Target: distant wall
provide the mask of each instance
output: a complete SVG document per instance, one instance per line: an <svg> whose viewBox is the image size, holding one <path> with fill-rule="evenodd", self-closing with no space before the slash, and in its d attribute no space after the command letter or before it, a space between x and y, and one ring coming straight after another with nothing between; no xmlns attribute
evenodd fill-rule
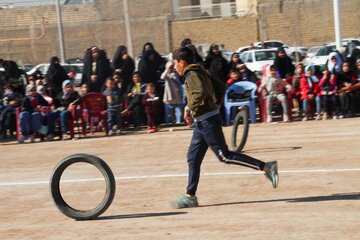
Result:
<svg viewBox="0 0 360 240"><path fill-rule="evenodd" d="M144 42L153 42L157 50L161 53L166 53L179 45L182 38L189 37L196 43L213 43L224 44L228 48L232 50L258 40L275 39L283 40L291 45L299 45L308 46L320 44L334 40L334 30L332 0L284 0L280 1L264 0L258 0L257 14L224 18L178 21L170 21L170 0L154 0L150 1L138 0L128 0L130 20L132 31L132 41L135 55L140 53ZM52 55L59 55L59 45L56 14L54 5L44 7L28 8L0 9L0 58L9 59L24 63L35 63L48 62ZM63 6L62 10L66 55L67 58L76 57L82 57L84 49L93 45L97 45L107 51L109 58L113 55L118 45L127 44L123 11L122 0L96 0L91 4L67 5ZM343 37L360 37L360 0L341 0L340 4L342 11L341 20ZM41 25L42 17L46 18L45 35L42 39L30 40L5 40L16 38L35 38L41 34Z"/></svg>

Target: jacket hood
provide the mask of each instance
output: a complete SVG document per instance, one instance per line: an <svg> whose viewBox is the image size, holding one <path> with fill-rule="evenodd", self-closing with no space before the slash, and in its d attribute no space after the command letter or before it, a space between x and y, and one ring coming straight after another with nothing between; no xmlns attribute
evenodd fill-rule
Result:
<svg viewBox="0 0 360 240"><path fill-rule="evenodd" d="M184 74L185 76L187 72L192 71L202 72L206 72L203 66L198 64L191 64L187 66L184 70Z"/></svg>

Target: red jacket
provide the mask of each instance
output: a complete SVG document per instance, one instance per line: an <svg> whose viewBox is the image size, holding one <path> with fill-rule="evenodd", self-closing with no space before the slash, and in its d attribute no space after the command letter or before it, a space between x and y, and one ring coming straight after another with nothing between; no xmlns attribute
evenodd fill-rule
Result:
<svg viewBox="0 0 360 240"><path fill-rule="evenodd" d="M309 78L305 76L303 76L300 80L301 99L301 100L308 99L309 99L308 95L311 94L317 95L320 93L319 88L319 84L311 80L312 86L311 88L307 80Z"/></svg>

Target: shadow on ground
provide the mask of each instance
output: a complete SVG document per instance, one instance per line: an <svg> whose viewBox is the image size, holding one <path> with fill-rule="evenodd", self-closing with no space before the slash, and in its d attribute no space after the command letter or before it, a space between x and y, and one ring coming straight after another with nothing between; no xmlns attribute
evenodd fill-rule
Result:
<svg viewBox="0 0 360 240"><path fill-rule="evenodd" d="M132 214L118 215L108 216L104 216L98 217L91 220L106 220L125 219L138 218L157 217L171 216L185 214L188 212L161 212L159 213L148 213Z"/></svg>
<svg viewBox="0 0 360 240"><path fill-rule="evenodd" d="M360 200L360 193L341 193L337 194L334 194L326 196L315 196L296 198L275 199L267 200L252 201L236 202L223 203L204 205L199 206L201 207L206 207L221 206L232 205L245 204L262 203L283 202L291 203L308 202L315 202L332 201L353 200Z"/></svg>

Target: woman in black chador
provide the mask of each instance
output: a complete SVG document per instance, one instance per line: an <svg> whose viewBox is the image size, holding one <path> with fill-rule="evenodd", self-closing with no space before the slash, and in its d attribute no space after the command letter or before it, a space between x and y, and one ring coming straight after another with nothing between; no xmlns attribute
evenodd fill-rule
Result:
<svg viewBox="0 0 360 240"><path fill-rule="evenodd" d="M66 71L60 64L59 58L57 56L53 56L50 60L50 65L48 70L46 74L47 82L52 88L55 91L56 95L62 91L62 82L70 78L68 76L66 72Z"/></svg>

